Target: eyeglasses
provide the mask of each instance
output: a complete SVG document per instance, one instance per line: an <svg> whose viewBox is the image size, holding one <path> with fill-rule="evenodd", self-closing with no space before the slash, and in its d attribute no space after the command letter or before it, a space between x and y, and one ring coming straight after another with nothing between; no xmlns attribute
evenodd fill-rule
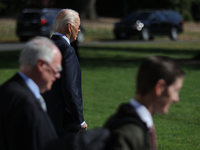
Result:
<svg viewBox="0 0 200 150"><path fill-rule="evenodd" d="M55 66L57 71L55 71L55 69L51 66L53 65L51 65L47 62L45 60L45 64L48 66L50 67L48 68L52 68L51 69L54 74L55 75L62 72L62 66Z"/></svg>
<svg viewBox="0 0 200 150"><path fill-rule="evenodd" d="M79 24L72 22L71 22L71 24L79 26L77 25ZM81 23L78 28L79 31L81 28Z"/></svg>

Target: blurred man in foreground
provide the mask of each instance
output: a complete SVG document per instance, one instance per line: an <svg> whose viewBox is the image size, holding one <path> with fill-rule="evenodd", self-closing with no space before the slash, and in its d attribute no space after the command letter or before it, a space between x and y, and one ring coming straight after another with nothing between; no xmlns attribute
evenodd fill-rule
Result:
<svg viewBox="0 0 200 150"><path fill-rule="evenodd" d="M52 41L46 38L42 37L37 37L31 41L26 44L24 49L21 52L19 59L20 67L20 71L2 85L0 87L0 96L1 94L0 103L0 150L40 150L45 148L52 140L57 139L57 134L51 121L48 116L46 107L45 103L40 94L46 92L44 91L50 90L53 83L57 78L60 78L60 71L62 70L61 63L62 56L58 48L54 45Z"/></svg>
<svg viewBox="0 0 200 150"><path fill-rule="evenodd" d="M185 73L183 71L173 60L167 57L159 56L149 56L141 63L137 77L136 94L135 99L131 99L129 103L123 104L119 107L118 111L106 122L105 126L112 131L112 134L108 149L117 150L155 150L157 149L155 133L153 120L152 118L156 112L157 113L166 114L171 104L179 101L179 91L182 86ZM118 126L117 125L118 122L123 122L122 125Z"/></svg>

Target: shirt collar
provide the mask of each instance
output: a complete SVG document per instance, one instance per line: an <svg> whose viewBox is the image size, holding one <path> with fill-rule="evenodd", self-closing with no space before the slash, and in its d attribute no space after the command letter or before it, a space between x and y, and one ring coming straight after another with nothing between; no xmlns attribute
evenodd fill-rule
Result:
<svg viewBox="0 0 200 150"><path fill-rule="evenodd" d="M26 76L26 75L19 71L18 74L19 72L19 74L25 82L26 84L30 89L34 95L35 95L36 99L40 98L40 92L39 88L35 82L30 78Z"/></svg>
<svg viewBox="0 0 200 150"><path fill-rule="evenodd" d="M65 39L68 43L70 46L70 40L64 35L58 32L56 32L52 35L58 35Z"/></svg>
<svg viewBox="0 0 200 150"><path fill-rule="evenodd" d="M136 100L134 99L130 99L130 102L129 102L131 106L135 109L136 112L142 121L145 122L148 128L153 127L153 121L152 116L148 109Z"/></svg>

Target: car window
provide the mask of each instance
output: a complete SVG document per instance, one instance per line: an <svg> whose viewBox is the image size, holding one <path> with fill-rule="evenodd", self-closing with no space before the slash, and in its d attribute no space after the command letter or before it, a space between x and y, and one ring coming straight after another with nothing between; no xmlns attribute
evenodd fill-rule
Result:
<svg viewBox="0 0 200 150"><path fill-rule="evenodd" d="M161 22L167 22L168 19L167 19L166 15L165 15L161 12L158 13L159 19Z"/></svg>
<svg viewBox="0 0 200 150"><path fill-rule="evenodd" d="M152 20L157 20L157 14L153 13L149 16L149 18L152 22Z"/></svg>
<svg viewBox="0 0 200 150"><path fill-rule="evenodd" d="M41 15L42 14L36 13L24 13L20 15L19 19L26 20L39 19L40 19Z"/></svg>
<svg viewBox="0 0 200 150"><path fill-rule="evenodd" d="M130 15L124 19L125 21L136 20L140 20L147 19L149 17L150 13L148 12L144 12L142 13L134 13Z"/></svg>
<svg viewBox="0 0 200 150"><path fill-rule="evenodd" d="M174 12L169 12L166 14L169 19L173 21L174 20L180 20L181 18L181 17L178 13Z"/></svg>
<svg viewBox="0 0 200 150"><path fill-rule="evenodd" d="M57 14L57 12L48 12L43 15L45 16L47 20L54 20Z"/></svg>
<svg viewBox="0 0 200 150"><path fill-rule="evenodd" d="M175 18L173 14L172 13L168 13L166 14L169 20L174 20Z"/></svg>

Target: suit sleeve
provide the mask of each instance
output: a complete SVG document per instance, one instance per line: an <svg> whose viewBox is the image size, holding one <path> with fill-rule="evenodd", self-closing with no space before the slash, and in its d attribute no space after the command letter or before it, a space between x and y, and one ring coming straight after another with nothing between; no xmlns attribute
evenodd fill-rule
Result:
<svg viewBox="0 0 200 150"><path fill-rule="evenodd" d="M66 53L63 54L63 63L62 61L63 70L61 75L62 85L62 90L64 97L64 102L66 107L70 112L74 118L76 122L80 124L84 121L83 112L82 94L81 85L81 70L79 62L74 49L70 46L67 50Z"/></svg>

